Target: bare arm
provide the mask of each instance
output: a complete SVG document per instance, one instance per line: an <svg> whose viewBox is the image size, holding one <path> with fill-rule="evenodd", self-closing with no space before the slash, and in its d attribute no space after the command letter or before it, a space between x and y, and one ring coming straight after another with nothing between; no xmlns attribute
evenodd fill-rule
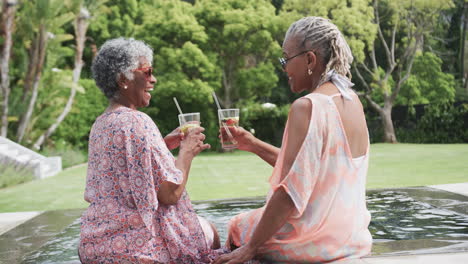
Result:
<svg viewBox="0 0 468 264"><path fill-rule="evenodd" d="M180 143L180 151L175 163L175 167L182 171L183 176L183 180L181 184L176 184L168 181L164 181L161 185L157 195L160 203L167 205L172 205L177 203L184 191L188 178L189 172L193 158L199 153L205 149L210 148L210 144L204 144L203 141L206 137L200 132L204 132L204 128L200 127L191 129L190 131Z"/></svg>
<svg viewBox="0 0 468 264"><path fill-rule="evenodd" d="M222 256L215 261L214 264L226 263L231 264L238 263L242 263L253 258L257 254L257 250L283 226L287 219L295 211L295 206L290 197L281 186L274 193L269 201L261 218L254 232L250 241L245 245L229 254ZM289 116L288 129L289 133L287 138L288 142L286 146L283 167L281 174L282 179L286 176L291 168L298 153L307 134L311 116L312 106L309 100L305 99L299 99L293 103ZM303 121L308 119L308 123Z"/></svg>
<svg viewBox="0 0 468 264"><path fill-rule="evenodd" d="M241 127L229 127L231 133L238 143L238 149L246 151L251 152L257 155L272 166L275 166L280 150L280 149L257 138L243 128Z"/></svg>

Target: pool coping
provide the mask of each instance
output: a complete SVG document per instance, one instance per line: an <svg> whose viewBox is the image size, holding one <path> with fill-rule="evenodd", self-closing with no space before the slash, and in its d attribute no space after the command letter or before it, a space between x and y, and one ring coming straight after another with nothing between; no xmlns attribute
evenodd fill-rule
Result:
<svg viewBox="0 0 468 264"><path fill-rule="evenodd" d="M28 212L18 212L4 213L0 213L0 236L5 233L16 227L29 220L43 213L43 211L32 211Z"/></svg>
<svg viewBox="0 0 468 264"><path fill-rule="evenodd" d="M468 196L468 182L464 182L466 183L456 183L450 184L432 185L427 186L433 188L434 188L451 192L459 194L466 196Z"/></svg>

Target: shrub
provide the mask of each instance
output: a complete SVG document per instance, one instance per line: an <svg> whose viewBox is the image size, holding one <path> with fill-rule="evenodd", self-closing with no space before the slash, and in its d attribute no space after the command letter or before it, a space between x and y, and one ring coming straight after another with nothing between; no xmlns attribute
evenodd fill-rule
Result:
<svg viewBox="0 0 468 264"><path fill-rule="evenodd" d="M241 109L241 118L240 122L241 126L248 130L253 129L256 137L275 146L280 147L284 130L288 116L290 105L277 106L254 103L249 103L239 108Z"/></svg>
<svg viewBox="0 0 468 264"><path fill-rule="evenodd" d="M468 103L461 103L459 104L438 106L434 105L428 105L424 106L424 114L419 118L412 122L408 122L404 127L402 126L396 128L397 137L400 142L415 143L468 143L468 131L467 127L468 123Z"/></svg>
<svg viewBox="0 0 468 264"><path fill-rule="evenodd" d="M3 188L19 184L33 180L34 178L32 170L28 167L17 163L10 162L4 159L0 159L0 188Z"/></svg>
<svg viewBox="0 0 468 264"><path fill-rule="evenodd" d="M77 147L73 147L67 144L63 141L57 141L55 147L46 147L40 152L44 155L49 157L54 156L60 156L62 159L62 168L67 168L87 162L87 153Z"/></svg>

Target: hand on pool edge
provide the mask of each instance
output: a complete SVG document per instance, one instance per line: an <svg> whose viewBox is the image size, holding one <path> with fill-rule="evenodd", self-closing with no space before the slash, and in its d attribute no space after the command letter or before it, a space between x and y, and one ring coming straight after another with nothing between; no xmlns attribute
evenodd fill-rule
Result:
<svg viewBox="0 0 468 264"><path fill-rule="evenodd" d="M257 250L253 247L248 244L237 249L230 253L221 256L216 259L212 262L210 263L215 264L220 264L224 263L229 264L243 263L250 260L254 258Z"/></svg>

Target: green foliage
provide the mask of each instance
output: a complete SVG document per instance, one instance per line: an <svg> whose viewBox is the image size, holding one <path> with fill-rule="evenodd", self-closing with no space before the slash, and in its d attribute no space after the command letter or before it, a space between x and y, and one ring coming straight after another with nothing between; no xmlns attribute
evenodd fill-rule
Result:
<svg viewBox="0 0 468 264"><path fill-rule="evenodd" d="M207 140L213 147L217 147L217 118L211 93L220 83L220 74L208 54L201 49L200 45L208 40L205 30L197 21L194 15L194 7L188 3L177 1L145 1L142 5L143 14L141 19L145 22L136 29L136 38L145 40L154 50L154 61L155 75L158 81L155 87L150 106L142 110L152 117L163 135L167 134L179 125L177 117L178 112L173 102L173 97L177 98L184 112L200 112L202 124L206 130Z"/></svg>
<svg viewBox="0 0 468 264"><path fill-rule="evenodd" d="M67 8L63 0L37 0L35 1L24 1L20 6L20 12L18 24L21 27L19 28L24 34L29 34L30 38L27 40L31 40L33 35L37 33L40 26L44 25L49 32L55 33L55 31L71 21L74 17L71 12L66 12Z"/></svg>
<svg viewBox="0 0 468 264"><path fill-rule="evenodd" d="M2 159L0 159L0 189L3 188L12 186L33 180L34 178L33 174L31 169L23 165L12 163Z"/></svg>
<svg viewBox="0 0 468 264"><path fill-rule="evenodd" d="M457 106L450 104L441 106L433 105L426 105L424 115L419 119L409 123L404 127L397 127L397 134L401 142L416 143L468 143L468 103L464 103Z"/></svg>
<svg viewBox="0 0 468 264"><path fill-rule="evenodd" d="M318 16L328 18L341 30L350 46L356 60L360 62L364 60L366 52L366 47L372 46L377 35L377 26L373 23L374 15L374 11L371 5L372 0L350 0L346 1L338 0L319 0L315 1L305 0L285 0L282 9L281 15L285 14L294 17L294 20L307 16Z"/></svg>
<svg viewBox="0 0 468 264"><path fill-rule="evenodd" d="M112 3L106 3L107 8L103 8L100 13L89 26L88 35L92 36L93 42L100 46L108 39L119 37L129 37L133 36L135 29L135 25L138 24L141 13L137 0L112 0Z"/></svg>
<svg viewBox="0 0 468 264"><path fill-rule="evenodd" d="M441 15L436 22L435 30L430 38L427 38L427 45L431 47L434 52L436 52L443 61L442 68L444 72L452 73L463 88L463 77L468 65L468 58L465 54L466 30L463 25L466 14L465 0L453 0L454 5L451 8L443 10ZM468 100L468 96L467 98L459 98L459 100ZM458 98L458 93L456 97Z"/></svg>
<svg viewBox="0 0 468 264"><path fill-rule="evenodd" d="M391 75L389 75L388 79L385 81L381 81L381 83L379 83L380 80L384 80L384 78L385 74L386 74L384 69L380 67L379 67L372 73L374 74L370 77L372 78L372 82L370 82L370 86L373 91L371 94L371 97L373 101L378 103L379 105L383 106L384 96L387 95L391 94L392 90L395 85L395 81Z"/></svg>
<svg viewBox="0 0 468 264"><path fill-rule="evenodd" d="M88 146L88 138L91 127L97 117L104 112L105 109L108 105L108 100L96 86L94 80L86 79L82 79L79 83L84 89L85 93L77 93L73 107L69 114L51 137L52 142L59 146L60 144L64 145L63 149L76 148L82 151L86 151Z"/></svg>
<svg viewBox="0 0 468 264"><path fill-rule="evenodd" d="M413 67L413 73L405 83L397 99L397 104L407 105L422 104L427 104L429 103L439 105L453 102L455 97L455 80L452 74L443 72L441 68L442 60L433 53L429 52L425 52L416 55Z"/></svg>
<svg viewBox="0 0 468 264"><path fill-rule="evenodd" d="M244 104L241 109L240 120L241 126L248 130L254 129L255 136L262 140L278 147L281 146L282 137L289 111L290 105L279 106L281 107L264 105L257 103L250 102Z"/></svg>
<svg viewBox="0 0 468 264"><path fill-rule="evenodd" d="M222 86L214 87L223 104L227 107L232 107L238 100L254 98L259 95L268 96L278 79L274 73L276 58L280 56L280 47L275 39L279 19L275 19L275 8L268 1L240 0L202 0L195 3L197 21L205 28L208 40L202 47L204 51L218 68L218 77L221 82ZM256 78L251 78L252 74L256 74Z"/></svg>
<svg viewBox="0 0 468 264"><path fill-rule="evenodd" d="M143 40L154 49L155 75L158 81L153 92L150 106L142 110L151 115L164 136L178 125L177 110L171 98L176 96L184 112L201 112L202 125L206 128L207 140L215 150L219 148L217 115L211 92L215 91L225 105L241 108L241 125L255 130L258 137L279 146L290 103L299 96L291 93L284 73L277 62L285 32L292 22L304 16L323 16L331 19L344 34L358 62L363 61L371 46L376 42L377 69L368 67L375 73L366 75L375 91L371 96L374 101L382 104L384 95L392 91L399 76L393 74L381 85L377 85L377 80L383 80L387 63L382 43L377 39L377 27L371 0L277 0L209 0L187 1L161 0L62 0L21 1L18 13L10 75L12 91L10 101L10 135L15 131L18 117L26 110L23 98L24 74L28 68L29 58L28 49L41 22L45 22L55 37L49 40L46 60L35 111L29 127L29 140L33 140L45 130L59 114L69 96L75 44L72 38L72 19L82 5L92 14L84 55L85 64L80 82L85 93L77 94L72 110L49 140L46 150L52 153L54 147L65 153L86 150L89 131L95 119L107 107L107 100L89 78L94 46L100 47L107 39L123 36ZM406 38L406 33L417 28L415 23L406 22L411 10L414 18L436 27L434 32L430 27L424 28L424 45L420 49L434 51L419 54L414 62L412 74L403 87L396 103L400 105L433 104L442 107L465 94L459 80L455 80L450 73L454 58L447 55L453 49L443 47L446 42L438 39L450 35L446 31L448 18L452 28L460 27L461 12L439 13L452 5L450 0L394 0L380 0L381 24L384 36L388 41L395 23L399 22L396 37L396 58L398 63L404 48L413 41ZM430 115L418 121L418 131L428 131L431 120L444 127L436 118L461 118L454 109L448 109ZM275 102L279 106L271 109L262 107L260 102ZM405 142L407 137L398 130ZM379 117L369 121L378 123ZM381 125L377 124L375 131L379 131ZM60 67L60 72L51 70ZM444 117L446 111L451 117ZM455 96L454 87L458 89Z"/></svg>

